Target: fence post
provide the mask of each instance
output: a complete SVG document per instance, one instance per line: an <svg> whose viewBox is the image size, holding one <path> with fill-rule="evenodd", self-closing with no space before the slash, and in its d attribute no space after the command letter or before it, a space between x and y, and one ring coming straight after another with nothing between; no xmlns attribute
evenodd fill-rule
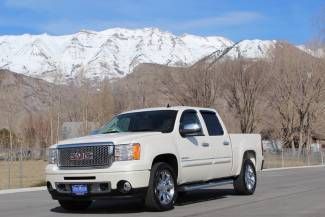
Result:
<svg viewBox="0 0 325 217"><path fill-rule="evenodd" d="M23 156L22 143L20 146L20 153L19 162L20 160L19 165L19 183L21 189L23 186L23 170L22 166Z"/></svg>
<svg viewBox="0 0 325 217"><path fill-rule="evenodd" d="M284 160L283 151L283 147L281 150L281 166L284 167Z"/></svg>
<svg viewBox="0 0 325 217"><path fill-rule="evenodd" d="M10 189L11 183L11 153L9 148L8 151L7 164L8 180L8 184L7 182L8 186L7 185L8 189Z"/></svg>

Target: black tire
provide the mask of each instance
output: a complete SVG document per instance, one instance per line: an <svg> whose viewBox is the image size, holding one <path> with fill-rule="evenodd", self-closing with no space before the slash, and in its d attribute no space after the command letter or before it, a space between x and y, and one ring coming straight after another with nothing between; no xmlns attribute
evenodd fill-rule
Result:
<svg viewBox="0 0 325 217"><path fill-rule="evenodd" d="M145 204L148 209L152 211L164 211L169 210L173 208L177 197L177 182L175 173L172 167L168 164L161 162L159 162L154 164L151 170L149 184L145 200ZM173 190L169 190L170 193L174 192L172 198L169 197L170 202L166 203L164 203L160 200L164 200L163 197L159 197L159 189L157 189L158 183L160 179L161 181L161 173L165 173L169 175L168 177L172 180L174 186Z"/></svg>
<svg viewBox="0 0 325 217"><path fill-rule="evenodd" d="M187 196L188 194L188 192L186 191L178 191L177 194L177 198L179 199Z"/></svg>
<svg viewBox="0 0 325 217"><path fill-rule="evenodd" d="M256 171L255 167L252 161L248 159L245 159L243 163L240 174L234 181L234 188L236 193L242 195L250 195L254 194L256 187L257 182ZM250 181L247 181L247 179L245 179L245 175L248 171L246 170L249 170L249 177L251 177ZM255 181L251 181L253 177Z"/></svg>
<svg viewBox="0 0 325 217"><path fill-rule="evenodd" d="M62 208L68 211L82 211L87 209L92 203L92 201L77 201L71 200L59 200L59 204L60 204Z"/></svg>

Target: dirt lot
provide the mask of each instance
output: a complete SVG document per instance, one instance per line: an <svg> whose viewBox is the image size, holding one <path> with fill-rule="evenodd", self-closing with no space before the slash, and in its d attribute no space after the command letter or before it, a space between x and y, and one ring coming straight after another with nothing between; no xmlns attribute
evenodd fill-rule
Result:
<svg viewBox="0 0 325 217"><path fill-rule="evenodd" d="M0 189L16 188L23 187L28 187L35 186L44 185L44 170L47 162L42 160L28 160L24 161L14 161L10 163L9 161L0 161ZM10 173L10 178L8 177Z"/></svg>

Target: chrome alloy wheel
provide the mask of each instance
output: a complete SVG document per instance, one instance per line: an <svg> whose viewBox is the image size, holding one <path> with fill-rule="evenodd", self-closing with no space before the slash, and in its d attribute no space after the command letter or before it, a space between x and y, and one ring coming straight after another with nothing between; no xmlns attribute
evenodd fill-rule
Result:
<svg viewBox="0 0 325 217"><path fill-rule="evenodd" d="M256 178L254 170L251 165L247 164L246 166L245 173L245 183L248 190L252 190L254 187L256 183Z"/></svg>
<svg viewBox="0 0 325 217"><path fill-rule="evenodd" d="M175 190L175 186L173 177L169 171L167 170L163 170L158 174L157 181L155 190L155 194L157 198L161 204L166 205L170 204L174 198Z"/></svg>

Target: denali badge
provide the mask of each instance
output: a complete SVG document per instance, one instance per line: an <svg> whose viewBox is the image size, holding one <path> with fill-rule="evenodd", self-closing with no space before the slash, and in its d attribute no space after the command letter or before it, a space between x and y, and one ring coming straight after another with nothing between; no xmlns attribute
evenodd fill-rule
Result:
<svg viewBox="0 0 325 217"><path fill-rule="evenodd" d="M93 152L74 152L70 154L70 160L73 161L89 160L93 160Z"/></svg>

